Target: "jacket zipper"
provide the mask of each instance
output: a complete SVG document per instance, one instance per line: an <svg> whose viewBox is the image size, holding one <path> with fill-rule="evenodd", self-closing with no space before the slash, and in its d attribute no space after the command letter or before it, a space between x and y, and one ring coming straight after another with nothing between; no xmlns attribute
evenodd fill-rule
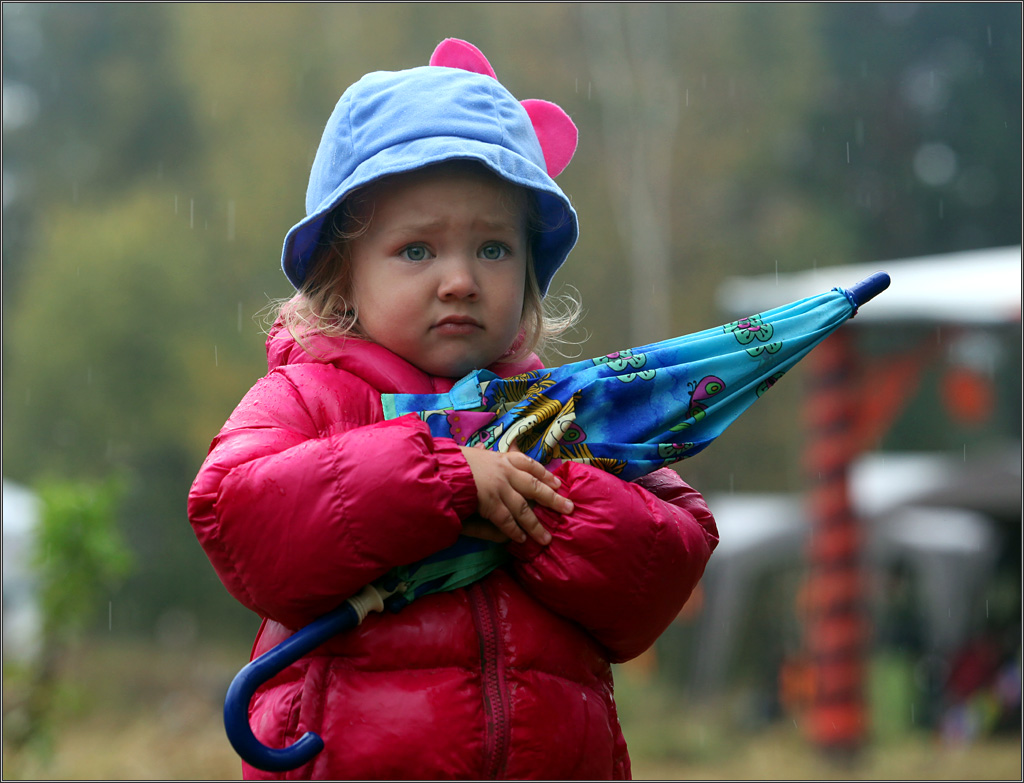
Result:
<svg viewBox="0 0 1024 783"><path fill-rule="evenodd" d="M498 779L503 776L507 761L509 742L509 708L504 677L504 663L498 630L497 612L491 596L482 584L476 583L468 590L480 640L481 670L486 727L485 760L486 779Z"/></svg>

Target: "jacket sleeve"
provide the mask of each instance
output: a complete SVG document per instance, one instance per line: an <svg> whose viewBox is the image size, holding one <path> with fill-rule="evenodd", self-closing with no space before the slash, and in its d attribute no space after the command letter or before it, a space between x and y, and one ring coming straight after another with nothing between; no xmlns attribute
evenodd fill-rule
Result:
<svg viewBox="0 0 1024 783"><path fill-rule="evenodd" d="M432 438L425 424L413 415L390 421L337 421L328 432L319 432L299 392L285 375L271 372L247 394L216 438L189 494L188 513L196 535L226 587L244 605L291 628L303 627L396 565L414 562L455 542L461 530L461 520L475 510L477 501L472 474L455 441Z"/></svg>
<svg viewBox="0 0 1024 783"><path fill-rule="evenodd" d="M699 580L718 541L717 526L702 497L671 470L661 469L631 484L592 466L566 462L555 470L576 508L571 515L562 515L538 506L534 510L554 539L544 548L530 542L508 545L516 559L514 569L523 587L551 610L582 625L608 649L614 662L629 660L647 649L675 618Z"/></svg>

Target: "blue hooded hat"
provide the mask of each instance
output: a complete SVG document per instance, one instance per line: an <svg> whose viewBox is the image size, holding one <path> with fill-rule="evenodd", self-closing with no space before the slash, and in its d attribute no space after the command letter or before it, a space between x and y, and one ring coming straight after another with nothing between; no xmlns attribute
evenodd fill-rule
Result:
<svg viewBox="0 0 1024 783"><path fill-rule="evenodd" d="M533 238L533 261L542 296L579 237L577 216L569 200L553 179L571 159L576 145L576 127L557 105L537 100L519 102L497 80L486 59L474 46L449 38L436 49L430 65L397 72L372 72L345 90L328 121L313 163L306 198L306 217L287 232L281 264L289 280L298 290L305 280L329 213L354 191L378 179L440 163L457 160L477 161L505 181L527 188L535 194L541 228Z"/></svg>

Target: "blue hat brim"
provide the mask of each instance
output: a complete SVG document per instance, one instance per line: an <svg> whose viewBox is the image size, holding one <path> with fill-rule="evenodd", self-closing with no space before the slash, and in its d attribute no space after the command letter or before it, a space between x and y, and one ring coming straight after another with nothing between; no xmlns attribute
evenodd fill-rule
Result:
<svg viewBox="0 0 1024 783"><path fill-rule="evenodd" d="M536 196L540 227L534 238L533 254L535 271L542 295L546 294L555 273L565 260L578 240L578 218L569 200L550 176L533 162L506 147L463 137L431 137L412 140L386 148L364 161L324 200L286 235L282 256L282 269L296 290L302 287L321 240L321 233L328 215L355 191L385 177L417 170L441 163L459 160L475 160L504 180L532 191Z"/></svg>

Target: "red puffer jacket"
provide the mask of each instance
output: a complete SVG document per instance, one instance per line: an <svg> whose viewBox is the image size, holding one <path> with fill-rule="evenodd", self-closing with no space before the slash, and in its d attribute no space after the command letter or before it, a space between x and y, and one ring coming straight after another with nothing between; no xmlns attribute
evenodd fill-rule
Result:
<svg viewBox="0 0 1024 783"><path fill-rule="evenodd" d="M358 629L335 638L258 690L249 714L256 737L272 747L284 747L312 729L327 745L311 763L282 777L352 779L629 778L630 766L613 699L610 664L639 655L669 625L695 586L718 539L715 524L701 497L667 469L632 484L580 463L563 463L556 471L576 510L566 517L537 506L536 513L554 537L550 545L509 545L515 560L469 588L420 598L397 614L371 615ZM417 416L384 421L380 393L438 393L449 390L453 381L428 376L380 346L358 340L314 339L304 349L278 329L268 340L269 373L246 395L216 438L190 492L188 511L195 532L224 584L238 600L265 618L252 652L255 658L397 565L414 562L454 543L477 502L472 474L455 441L432 437ZM535 356L528 363L491 368L507 376L541 366ZM244 766L247 778L281 778Z"/></svg>

